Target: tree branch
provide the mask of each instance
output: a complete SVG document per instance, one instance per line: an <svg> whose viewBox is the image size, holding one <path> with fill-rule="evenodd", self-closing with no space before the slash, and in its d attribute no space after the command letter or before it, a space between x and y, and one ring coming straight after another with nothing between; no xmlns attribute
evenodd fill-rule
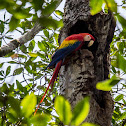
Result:
<svg viewBox="0 0 126 126"><path fill-rule="evenodd" d="M40 30L44 28L45 27L42 27L37 21L35 25L30 31L29 31L20 37L21 38L15 39L13 40L8 43L8 44L1 47L0 48L0 57L4 56L12 51L18 47L18 46L28 42L28 41L33 39L34 37Z"/></svg>
<svg viewBox="0 0 126 126"><path fill-rule="evenodd" d="M13 40L8 43L8 44L1 47L0 48L0 57L2 57L11 52L19 46L25 43L26 43L34 38L36 34L40 31L46 27L41 26L39 22L36 22L33 28L29 31L20 37L21 38L15 39ZM58 0L58 3L56 7L57 8L62 1L63 0ZM47 15L48 17L51 15Z"/></svg>

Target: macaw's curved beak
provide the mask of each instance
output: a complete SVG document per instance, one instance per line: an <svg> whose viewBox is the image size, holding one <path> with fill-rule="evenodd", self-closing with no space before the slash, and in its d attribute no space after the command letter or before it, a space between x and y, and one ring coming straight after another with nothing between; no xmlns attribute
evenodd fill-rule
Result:
<svg viewBox="0 0 126 126"><path fill-rule="evenodd" d="M92 40L86 41L84 43L85 47L89 47L93 45L94 41L95 40L90 39Z"/></svg>
<svg viewBox="0 0 126 126"><path fill-rule="evenodd" d="M93 45L94 41L95 40L90 40L87 46L89 47Z"/></svg>

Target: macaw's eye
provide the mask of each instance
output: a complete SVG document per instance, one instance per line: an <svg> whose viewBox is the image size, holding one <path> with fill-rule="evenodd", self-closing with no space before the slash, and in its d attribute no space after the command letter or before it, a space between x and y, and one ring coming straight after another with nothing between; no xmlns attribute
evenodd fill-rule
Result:
<svg viewBox="0 0 126 126"><path fill-rule="evenodd" d="M90 35L87 35L88 38L90 38Z"/></svg>

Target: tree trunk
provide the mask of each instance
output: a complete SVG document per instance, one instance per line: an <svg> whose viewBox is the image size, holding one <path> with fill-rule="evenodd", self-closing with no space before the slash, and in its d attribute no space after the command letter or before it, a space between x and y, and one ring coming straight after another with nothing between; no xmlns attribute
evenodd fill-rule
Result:
<svg viewBox="0 0 126 126"><path fill-rule="evenodd" d="M60 34L59 39L59 43L60 43L68 36L73 34L82 33L88 33L92 34L95 38L96 40L94 45L88 49L82 49L76 52L76 54L72 57L71 57L69 61L66 65L61 67L60 74L60 93L63 95L70 101L72 108L81 100L86 96L90 96L90 111L88 116L85 121L85 122L89 122L93 123L98 124L101 126L110 126L111 124L112 117L113 111L113 101L110 92L101 91L96 89L96 86L97 82L102 81L106 79L108 79L110 63L110 44L112 40L116 24L111 12L107 14L101 12L96 15L92 16L91 15L90 13L89 0L66 0L64 18L63 17L64 22L64 26L61 31Z"/></svg>

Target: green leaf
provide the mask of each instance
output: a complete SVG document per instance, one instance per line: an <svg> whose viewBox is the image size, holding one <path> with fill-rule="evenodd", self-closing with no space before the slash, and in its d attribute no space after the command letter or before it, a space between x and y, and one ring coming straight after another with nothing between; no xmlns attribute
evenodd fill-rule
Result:
<svg viewBox="0 0 126 126"><path fill-rule="evenodd" d="M24 87L28 88L26 89L29 90L31 89L33 84L31 83L30 83Z"/></svg>
<svg viewBox="0 0 126 126"><path fill-rule="evenodd" d="M9 86L10 93L11 92L15 91L14 90L14 83L12 84L8 84Z"/></svg>
<svg viewBox="0 0 126 126"><path fill-rule="evenodd" d="M119 95L113 100L118 101L122 100L124 95L122 94Z"/></svg>
<svg viewBox="0 0 126 126"><path fill-rule="evenodd" d="M15 111L11 108L9 109L9 112L7 113L7 117L8 117L10 122L15 122L18 121L18 116L16 116ZM16 117L15 116L16 116Z"/></svg>
<svg viewBox="0 0 126 126"><path fill-rule="evenodd" d="M25 97L21 102L21 106L22 112L25 117L29 117L33 112L34 110L32 109L34 109L37 102L37 100L34 94L35 93L31 93L30 95L25 96Z"/></svg>
<svg viewBox="0 0 126 126"><path fill-rule="evenodd" d="M27 73L31 73L32 75L32 71L30 67L29 66L25 66L25 69L29 72Z"/></svg>
<svg viewBox="0 0 126 126"><path fill-rule="evenodd" d="M73 116L71 124L77 126L81 124L85 119L88 115L90 107L89 101L89 97L86 97L76 105L73 111Z"/></svg>
<svg viewBox="0 0 126 126"><path fill-rule="evenodd" d="M120 117L119 116L118 120L122 120L126 118L126 112L122 113ZM125 126L125 125L124 124L124 126Z"/></svg>
<svg viewBox="0 0 126 126"><path fill-rule="evenodd" d="M111 68L114 73L116 73L116 71L115 67L111 66L113 67Z"/></svg>
<svg viewBox="0 0 126 126"><path fill-rule="evenodd" d="M37 52L38 56L41 58L46 59L46 56L43 54L39 52ZM42 65L42 64L41 63L41 65Z"/></svg>
<svg viewBox="0 0 126 126"><path fill-rule="evenodd" d="M55 100L54 106L58 115L59 115L59 119L65 124L63 125L68 125L70 123L72 116L71 108L70 103L61 96L57 96Z"/></svg>
<svg viewBox="0 0 126 126"><path fill-rule="evenodd" d="M45 7L46 8L42 10L42 14L44 15L48 15L52 14L55 9L57 4L58 4L58 0L56 1L50 3L52 4L49 4Z"/></svg>
<svg viewBox="0 0 126 126"><path fill-rule="evenodd" d="M63 16L63 12L59 11L61 10L56 10L55 13L60 16Z"/></svg>
<svg viewBox="0 0 126 126"><path fill-rule="evenodd" d="M45 28L43 31L45 36L48 38L49 38L49 33Z"/></svg>
<svg viewBox="0 0 126 126"><path fill-rule="evenodd" d="M10 31L13 31L14 30L18 27L20 20L15 18L12 16L11 21L9 23Z"/></svg>
<svg viewBox="0 0 126 126"><path fill-rule="evenodd" d="M31 123L35 125L36 126L47 126L47 124L51 119L48 115L44 114L40 115L41 114L37 114L31 118Z"/></svg>
<svg viewBox="0 0 126 126"><path fill-rule="evenodd" d="M49 18L45 17L41 17L40 19L39 17L39 21L41 25L48 28L52 28L56 29L58 26L58 21L53 19L50 17Z"/></svg>
<svg viewBox="0 0 126 126"><path fill-rule="evenodd" d="M37 57L39 55L36 53L27 53L32 57Z"/></svg>
<svg viewBox="0 0 126 126"><path fill-rule="evenodd" d="M86 122L81 125L82 126L99 126L97 125L92 123L88 123Z"/></svg>
<svg viewBox="0 0 126 126"><path fill-rule="evenodd" d="M46 51L46 47L45 46L42 42L38 42L38 46L41 50L41 51L45 52Z"/></svg>
<svg viewBox="0 0 126 126"><path fill-rule="evenodd" d="M124 18L118 14L114 15L116 16L118 20L121 24L124 30L125 28L126 30L126 27L125 22L126 22L125 18Z"/></svg>
<svg viewBox="0 0 126 126"><path fill-rule="evenodd" d="M33 39L29 44L28 48L29 52L32 52L35 46L35 41Z"/></svg>
<svg viewBox="0 0 126 126"><path fill-rule="evenodd" d="M19 10L15 10L14 14L12 15L17 19L23 19L28 18L32 15L28 12L28 8L27 10L25 9L21 9Z"/></svg>
<svg viewBox="0 0 126 126"><path fill-rule="evenodd" d="M6 76L10 73L11 69L11 66L8 66L6 70Z"/></svg>
<svg viewBox="0 0 126 126"><path fill-rule="evenodd" d="M104 0L90 0L91 14L94 15L98 13L102 10L102 6L104 2Z"/></svg>
<svg viewBox="0 0 126 126"><path fill-rule="evenodd" d="M123 51L125 47L125 43L123 42L117 42L117 46L119 50L120 53L123 54Z"/></svg>
<svg viewBox="0 0 126 126"><path fill-rule="evenodd" d="M8 87L6 83L4 83L0 89L0 91L6 93L4 94L8 93L9 88Z"/></svg>
<svg viewBox="0 0 126 126"><path fill-rule="evenodd" d="M23 92L23 87L19 81L17 80L16 79L17 88L21 91Z"/></svg>
<svg viewBox="0 0 126 126"><path fill-rule="evenodd" d="M126 100L123 99L123 103L126 104Z"/></svg>
<svg viewBox="0 0 126 126"><path fill-rule="evenodd" d="M61 20L57 22L57 27L63 27L63 20L61 18Z"/></svg>
<svg viewBox="0 0 126 126"><path fill-rule="evenodd" d="M2 69L0 72L1 77L2 76L4 76L4 71Z"/></svg>
<svg viewBox="0 0 126 126"><path fill-rule="evenodd" d="M118 53L116 55L116 59L110 63L113 65L113 66L118 68L122 70L126 73L126 61L124 57Z"/></svg>
<svg viewBox="0 0 126 126"><path fill-rule="evenodd" d="M8 63L12 64L16 64L18 63L14 61L10 61Z"/></svg>
<svg viewBox="0 0 126 126"><path fill-rule="evenodd" d="M23 70L22 66L21 68L19 68L15 70L14 69L13 75L19 75Z"/></svg>
<svg viewBox="0 0 126 126"><path fill-rule="evenodd" d="M104 81L100 82L97 83L96 88L100 90L106 91L110 91L114 85L116 85L120 80L120 78L118 78L115 76L114 76L110 79L108 79Z"/></svg>
<svg viewBox="0 0 126 126"><path fill-rule="evenodd" d="M9 97L8 99L8 103L9 103L11 107L9 109L10 113L14 116L13 117L17 118L20 117L20 113L21 115L20 110L20 104L19 100L14 98L15 97Z"/></svg>
<svg viewBox="0 0 126 126"><path fill-rule="evenodd" d="M110 10L117 13L117 2L116 4L114 0L107 0L105 1L107 5Z"/></svg>
<svg viewBox="0 0 126 126"><path fill-rule="evenodd" d="M27 47L25 45L21 45L20 48L23 53L27 53Z"/></svg>
<svg viewBox="0 0 126 126"><path fill-rule="evenodd" d="M1 63L0 65L0 69L2 67L4 63Z"/></svg>
<svg viewBox="0 0 126 126"><path fill-rule="evenodd" d="M32 4L34 9L36 10L34 11L38 11L40 9L41 11L42 7L42 6L45 1L43 0L32 0L30 3Z"/></svg>

